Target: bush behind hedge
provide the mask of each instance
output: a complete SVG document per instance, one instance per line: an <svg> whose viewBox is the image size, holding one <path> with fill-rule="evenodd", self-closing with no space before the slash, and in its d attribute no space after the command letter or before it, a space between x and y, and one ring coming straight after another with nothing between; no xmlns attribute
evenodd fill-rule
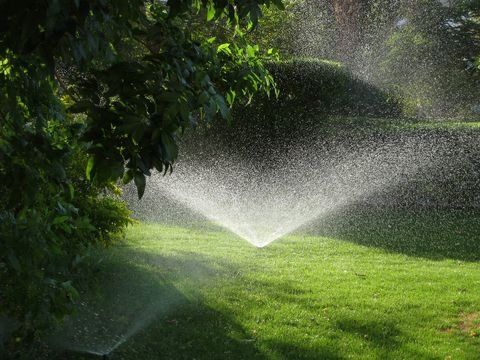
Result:
<svg viewBox="0 0 480 360"><path fill-rule="evenodd" d="M269 71L274 75L280 94L278 100L268 100L264 98L259 98L258 103L262 102L268 106L281 109L294 108L296 112L313 109L319 113L353 116L390 117L399 115L401 111L401 101L393 93L379 89L355 76L339 63L325 60L311 59L294 59L269 64Z"/></svg>

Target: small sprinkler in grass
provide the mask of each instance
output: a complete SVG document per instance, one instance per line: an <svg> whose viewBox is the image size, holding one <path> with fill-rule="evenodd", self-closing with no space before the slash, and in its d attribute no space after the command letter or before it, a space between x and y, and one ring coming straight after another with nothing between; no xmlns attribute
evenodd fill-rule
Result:
<svg viewBox="0 0 480 360"><path fill-rule="evenodd" d="M82 359L89 360L111 360L111 353L106 353L94 351L86 350L80 350L77 349L73 350L69 350L66 352L73 354L77 357L80 355Z"/></svg>
<svg viewBox="0 0 480 360"><path fill-rule="evenodd" d="M111 360L110 353L102 353L104 354L97 353L99 354L94 354L97 355L97 359L100 358L102 360Z"/></svg>

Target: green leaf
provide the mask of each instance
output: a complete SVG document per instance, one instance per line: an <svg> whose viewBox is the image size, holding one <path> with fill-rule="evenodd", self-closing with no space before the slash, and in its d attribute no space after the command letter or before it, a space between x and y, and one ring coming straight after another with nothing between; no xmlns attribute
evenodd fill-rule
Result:
<svg viewBox="0 0 480 360"><path fill-rule="evenodd" d="M71 217L66 215L64 216L59 216L55 217L52 223L53 225L57 225L62 224L69 220L70 218Z"/></svg>
<svg viewBox="0 0 480 360"><path fill-rule="evenodd" d="M155 157L153 160L153 164L155 168L158 172L162 172L164 167L164 165L160 158Z"/></svg>
<svg viewBox="0 0 480 360"><path fill-rule="evenodd" d="M247 55L252 58L255 57L256 51L255 47L251 46L252 45L247 45Z"/></svg>
<svg viewBox="0 0 480 360"><path fill-rule="evenodd" d="M283 0L274 0L272 1L275 6L280 10L284 11L286 8L283 2Z"/></svg>
<svg viewBox="0 0 480 360"><path fill-rule="evenodd" d="M180 106L180 113L183 123L187 124L189 122L190 118L190 109L187 103L182 103Z"/></svg>
<svg viewBox="0 0 480 360"><path fill-rule="evenodd" d="M228 47L230 47L230 43L223 43L217 47L217 53L223 52L229 55L233 54L232 53L231 49Z"/></svg>
<svg viewBox="0 0 480 360"><path fill-rule="evenodd" d="M86 168L86 172L85 173L86 179L90 181L91 179L91 175L92 171L94 168L95 163L95 159L92 155L91 157L89 157Z"/></svg>
<svg viewBox="0 0 480 360"><path fill-rule="evenodd" d="M68 189L68 193L71 201L72 200L74 199L75 191L73 185L70 183L67 184Z"/></svg>
<svg viewBox="0 0 480 360"><path fill-rule="evenodd" d="M216 10L214 4L211 2L209 2L207 6L207 21L211 21L215 16Z"/></svg>
<svg viewBox="0 0 480 360"><path fill-rule="evenodd" d="M140 200L143 196L145 191L146 185L146 178L144 174L142 173L136 173L134 178L134 182L137 188L138 197Z"/></svg>
<svg viewBox="0 0 480 360"><path fill-rule="evenodd" d="M222 96L218 95L215 96L215 101L222 117L227 120L230 121L231 119L231 115L230 110L226 104L224 99Z"/></svg>
<svg viewBox="0 0 480 360"><path fill-rule="evenodd" d="M78 292L72 284L71 281L66 281L61 284L62 288L66 291L67 295L72 299L78 299L80 295L79 294Z"/></svg>
<svg viewBox="0 0 480 360"><path fill-rule="evenodd" d="M233 106L235 100L236 94L236 92L232 89L231 89L227 92L226 97L227 101L230 107Z"/></svg>
<svg viewBox="0 0 480 360"><path fill-rule="evenodd" d="M119 161L113 162L113 159L112 162L109 167L110 169L110 179L112 180L116 180L123 177L124 171L124 163L123 161Z"/></svg>
<svg viewBox="0 0 480 360"><path fill-rule="evenodd" d="M170 135L166 133L162 133L161 138L164 149L165 154L164 155L164 159L168 162L172 162L177 158L178 154L178 147L173 137Z"/></svg>
<svg viewBox="0 0 480 360"><path fill-rule="evenodd" d="M202 91L198 98L198 102L201 104L204 104L209 100L210 96L208 92L206 91Z"/></svg>
<svg viewBox="0 0 480 360"><path fill-rule="evenodd" d="M215 99L211 98L210 98L208 102L205 103L203 107L205 112L205 114L208 120L213 120L217 111L217 105Z"/></svg>

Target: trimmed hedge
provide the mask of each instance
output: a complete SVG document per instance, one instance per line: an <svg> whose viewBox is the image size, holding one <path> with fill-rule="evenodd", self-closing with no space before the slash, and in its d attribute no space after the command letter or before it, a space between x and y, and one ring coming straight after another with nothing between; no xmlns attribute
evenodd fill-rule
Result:
<svg viewBox="0 0 480 360"><path fill-rule="evenodd" d="M400 101L391 93L383 91L351 74L339 63L324 60L308 59L295 59L293 60L271 63L267 66L276 80L280 94L278 100L259 99L257 103L264 103L268 106L278 107L283 110L293 109L297 111L310 111L314 109L318 112L329 114L355 116L390 117L400 115L401 111Z"/></svg>

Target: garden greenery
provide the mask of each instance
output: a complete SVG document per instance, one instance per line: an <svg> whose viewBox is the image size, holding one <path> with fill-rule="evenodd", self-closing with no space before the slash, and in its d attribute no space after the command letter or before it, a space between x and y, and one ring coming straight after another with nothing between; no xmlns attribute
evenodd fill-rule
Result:
<svg viewBox="0 0 480 360"><path fill-rule="evenodd" d="M234 101L248 101L254 93L275 91L273 79L261 61L275 57L274 51L265 52L245 41L244 34L253 28L261 15L261 6L274 4L282 8L281 0L178 0L174 1L140 0L39 0L16 1L0 1L0 284L0 312L12 325L14 331L7 344L8 353L15 357L23 344L30 343L55 322L72 311L77 292L75 285L82 272L82 259L86 249L96 244L109 244L131 220L123 203L115 199L115 181L134 182L141 198L150 170L170 171L177 156L177 140L183 129L219 116L228 120ZM235 35L229 43L221 42L206 31L193 34L190 29L206 22L222 21Z"/></svg>
<svg viewBox="0 0 480 360"><path fill-rule="evenodd" d="M429 116L443 117L472 116L472 108L478 108L480 81L480 2L476 0L454 0L447 2L436 0L413 1L407 0L326 0L321 2L314 0L291 0L286 3L286 13L273 10L266 13L261 22L263 29L252 34L260 43L272 43L280 49L283 58L308 57L327 59L340 62L367 82L380 88L395 92L397 96L403 98L405 115L422 117ZM339 4L352 5L350 12L339 12L334 9Z"/></svg>

